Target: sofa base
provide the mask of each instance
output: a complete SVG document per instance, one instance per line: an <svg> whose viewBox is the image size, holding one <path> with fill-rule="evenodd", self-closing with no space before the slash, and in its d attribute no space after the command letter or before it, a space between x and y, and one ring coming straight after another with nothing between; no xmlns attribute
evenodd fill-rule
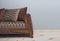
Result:
<svg viewBox="0 0 60 41"><path fill-rule="evenodd" d="M30 30L9 30L5 29L7 30L0 30L0 37L29 37L33 38L33 32ZM5 32L4 33L4 31L5 31Z"/></svg>
<svg viewBox="0 0 60 41"><path fill-rule="evenodd" d="M0 38L5 37L28 37L33 38L33 36L28 34L0 34Z"/></svg>

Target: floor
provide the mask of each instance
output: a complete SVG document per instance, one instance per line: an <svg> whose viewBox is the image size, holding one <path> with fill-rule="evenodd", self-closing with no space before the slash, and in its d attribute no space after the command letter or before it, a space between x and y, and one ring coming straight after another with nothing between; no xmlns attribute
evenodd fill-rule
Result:
<svg viewBox="0 0 60 41"><path fill-rule="evenodd" d="M34 30L34 36L33 34L34 38L22 37L13 37L15 38L11 37L6 38L8 37L4 38L0 38L0 41L60 41L60 30Z"/></svg>

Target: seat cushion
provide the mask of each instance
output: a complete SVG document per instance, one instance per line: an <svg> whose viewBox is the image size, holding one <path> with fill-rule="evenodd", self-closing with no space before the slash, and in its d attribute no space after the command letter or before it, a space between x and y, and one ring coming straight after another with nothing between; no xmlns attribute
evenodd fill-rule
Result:
<svg viewBox="0 0 60 41"><path fill-rule="evenodd" d="M10 28L8 29L12 28L10 29L16 29L25 28L25 23L22 21L18 22L0 22L0 28Z"/></svg>

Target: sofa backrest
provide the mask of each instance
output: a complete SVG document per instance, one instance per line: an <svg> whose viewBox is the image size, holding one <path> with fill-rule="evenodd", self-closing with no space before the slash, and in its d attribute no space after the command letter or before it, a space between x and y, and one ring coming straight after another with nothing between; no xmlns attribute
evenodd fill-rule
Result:
<svg viewBox="0 0 60 41"><path fill-rule="evenodd" d="M18 21L24 20L24 17L27 12L27 7L23 7L25 8L21 8L18 16Z"/></svg>

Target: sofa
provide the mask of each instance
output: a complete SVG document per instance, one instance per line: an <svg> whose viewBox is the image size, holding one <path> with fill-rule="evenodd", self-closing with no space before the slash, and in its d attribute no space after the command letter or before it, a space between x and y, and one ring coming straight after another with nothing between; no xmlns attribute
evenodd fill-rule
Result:
<svg viewBox="0 0 60 41"><path fill-rule="evenodd" d="M15 36L13 35L18 36L22 36L23 37L24 36L33 37L33 32L32 23L31 16L28 12L27 14L27 7L25 7L23 8L11 9L6 9L4 8L0 9L0 36Z"/></svg>

